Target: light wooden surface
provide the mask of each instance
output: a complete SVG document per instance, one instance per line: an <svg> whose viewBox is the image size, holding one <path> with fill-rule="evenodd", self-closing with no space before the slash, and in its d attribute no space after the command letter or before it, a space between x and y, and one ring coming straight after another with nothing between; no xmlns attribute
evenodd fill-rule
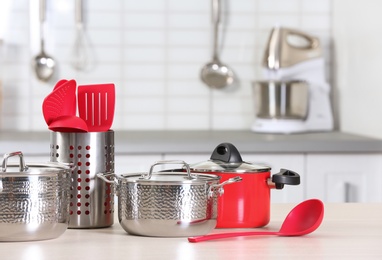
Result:
<svg viewBox="0 0 382 260"><path fill-rule="evenodd" d="M382 204L325 204L325 215L322 225L314 233L300 237L289 237L261 236L241 238L234 238L196 243L189 243L186 238L157 238L133 236L126 233L116 221L111 228L82 230L76 229L70 229L58 238L47 241L0 243L0 249L1 259L29 260L58 259L149 259L217 259L221 260L246 259L359 259L382 259ZM296 204L273 204L272 208L271 221L269 225L259 230L278 230L287 214ZM212 232L223 232L232 230L216 229Z"/></svg>

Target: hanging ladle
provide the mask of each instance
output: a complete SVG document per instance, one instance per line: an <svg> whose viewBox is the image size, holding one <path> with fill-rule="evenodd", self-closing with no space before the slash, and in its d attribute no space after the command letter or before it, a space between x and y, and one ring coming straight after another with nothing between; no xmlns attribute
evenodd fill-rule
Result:
<svg viewBox="0 0 382 260"><path fill-rule="evenodd" d="M55 60L50 56L45 53L44 47L44 26L46 15L46 1L44 0L40 0L39 3L39 8L40 30L40 48L41 48L40 52L34 59L34 69L38 79L45 82L49 81L52 77L54 73L55 67Z"/></svg>
<svg viewBox="0 0 382 260"><path fill-rule="evenodd" d="M225 238L246 236L263 235L291 236L300 236L305 235L311 233L317 229L322 222L324 214L324 205L321 200L315 199L311 199L303 202L299 204L290 211L283 223L279 231L274 232L270 231L248 232L234 232L213 234L201 236L191 237L187 238L189 242L198 242Z"/></svg>
<svg viewBox="0 0 382 260"><path fill-rule="evenodd" d="M202 81L209 87L217 89L221 89L229 86L233 84L234 80L234 74L232 69L220 61L218 53L218 41L219 39L218 34L220 18L220 0L212 0L212 17L214 33L213 36L213 54L212 61L208 63L202 68L200 76Z"/></svg>

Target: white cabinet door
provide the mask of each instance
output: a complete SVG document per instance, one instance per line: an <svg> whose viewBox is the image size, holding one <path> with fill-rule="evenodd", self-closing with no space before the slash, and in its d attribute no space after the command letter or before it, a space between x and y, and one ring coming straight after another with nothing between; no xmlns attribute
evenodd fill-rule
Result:
<svg viewBox="0 0 382 260"><path fill-rule="evenodd" d="M302 154L242 154L242 159L247 162L255 164L264 164L271 167L271 173L274 174L279 172L281 168L287 169L296 172L300 175L301 181L300 185L285 185L283 189L279 190L273 189L271 191L271 203L298 203L304 200L304 193L306 180L305 161L304 162L305 156Z"/></svg>
<svg viewBox="0 0 382 260"><path fill-rule="evenodd" d="M308 197L315 197L327 202L382 202L382 154L333 154L329 155L323 154L311 154L307 156L307 170L308 174L306 191Z"/></svg>

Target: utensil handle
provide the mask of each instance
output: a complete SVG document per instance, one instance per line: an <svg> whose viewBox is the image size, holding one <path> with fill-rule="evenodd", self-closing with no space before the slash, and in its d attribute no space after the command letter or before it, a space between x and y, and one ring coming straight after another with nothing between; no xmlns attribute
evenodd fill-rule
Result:
<svg viewBox="0 0 382 260"><path fill-rule="evenodd" d="M220 0L211 0L212 20L214 33L213 31L213 60L218 60L218 32L220 20Z"/></svg>
<svg viewBox="0 0 382 260"><path fill-rule="evenodd" d="M231 232L227 233L213 234L201 236L190 237L189 236L188 241L193 243L211 240L227 238L234 237L253 236L256 235L279 235L279 232L272 232L260 231L258 232Z"/></svg>
<svg viewBox="0 0 382 260"><path fill-rule="evenodd" d="M74 0L76 1L75 4L75 20L77 25L82 25L83 23L83 0Z"/></svg>
<svg viewBox="0 0 382 260"><path fill-rule="evenodd" d="M40 25L39 23L40 29L40 45L41 53L45 54L44 50L45 46L44 41L44 25L46 18L46 0L39 0L39 17Z"/></svg>
<svg viewBox="0 0 382 260"><path fill-rule="evenodd" d="M44 23L46 19L46 0L39 0L39 15L40 23Z"/></svg>
<svg viewBox="0 0 382 260"><path fill-rule="evenodd" d="M215 25L220 23L220 0L212 0L212 23Z"/></svg>

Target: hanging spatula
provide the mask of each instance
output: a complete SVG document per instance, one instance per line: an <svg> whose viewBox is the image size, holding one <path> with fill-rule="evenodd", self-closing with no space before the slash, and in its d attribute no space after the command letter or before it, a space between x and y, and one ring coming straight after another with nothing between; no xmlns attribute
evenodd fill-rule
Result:
<svg viewBox="0 0 382 260"><path fill-rule="evenodd" d="M115 103L115 88L114 84L108 84L82 85L78 87L78 107L79 115L87 124L89 132L103 132L107 131L111 128L113 121L114 117Z"/></svg>

